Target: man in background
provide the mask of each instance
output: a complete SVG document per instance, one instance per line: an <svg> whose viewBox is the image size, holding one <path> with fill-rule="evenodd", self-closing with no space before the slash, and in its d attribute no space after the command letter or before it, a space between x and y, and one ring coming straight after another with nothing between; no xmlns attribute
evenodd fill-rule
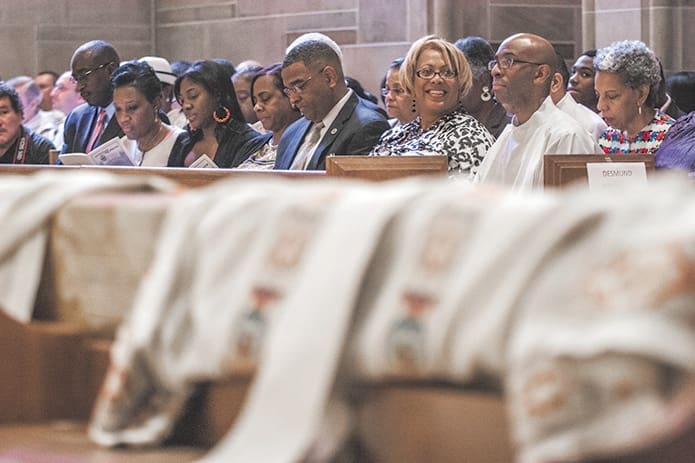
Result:
<svg viewBox="0 0 695 463"><path fill-rule="evenodd" d="M65 115L58 126L58 129L53 141L56 147L62 147L64 139L63 137L64 123L67 116L73 109L85 102L79 93L77 89L75 81L71 78L71 71L67 71L59 76L53 89L50 95L54 111L59 111Z"/></svg>
<svg viewBox="0 0 695 463"><path fill-rule="evenodd" d="M23 125L32 131L44 137L53 142L62 119L62 113L56 115L53 111L41 111L40 106L42 101L43 95L40 89L31 77L27 76L18 76L7 81L7 84L15 88L22 104L23 114Z"/></svg>
<svg viewBox="0 0 695 463"><path fill-rule="evenodd" d="M113 102L113 92L110 80L112 74L119 65L120 59L116 50L110 43L100 40L95 40L83 44L76 49L71 59L71 71L79 92L86 103L74 109L67 117L64 129L64 142L62 148L62 153L80 152L87 152L113 138L123 136L123 132L116 120Z"/></svg>
<svg viewBox="0 0 695 463"><path fill-rule="evenodd" d="M40 110L49 112L53 109L50 94L56 83L58 76L56 72L48 70L39 72L34 78L34 81L40 89L42 94L42 98L40 106Z"/></svg>
<svg viewBox="0 0 695 463"><path fill-rule="evenodd" d="M16 90L12 86L0 81L0 164L47 164L49 157L49 150L54 148L50 141L27 128L22 125L23 116L21 102Z"/></svg>

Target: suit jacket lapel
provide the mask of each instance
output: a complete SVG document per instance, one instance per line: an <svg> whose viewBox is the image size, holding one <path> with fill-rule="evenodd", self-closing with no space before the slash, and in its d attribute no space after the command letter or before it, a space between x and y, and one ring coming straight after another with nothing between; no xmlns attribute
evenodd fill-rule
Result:
<svg viewBox="0 0 695 463"><path fill-rule="evenodd" d="M78 130L79 144L79 151L83 152L85 151L91 135L93 126L95 126L98 115L98 107L89 105L88 110L78 122L79 124L77 130Z"/></svg>
<svg viewBox="0 0 695 463"><path fill-rule="evenodd" d="M286 153L292 153L291 155L283 157L282 162L278 169L288 170L293 162L311 125L311 122L305 118L301 118L297 123L296 134L298 135L291 139L287 146Z"/></svg>
<svg viewBox="0 0 695 463"><path fill-rule="evenodd" d="M101 145L105 141L107 141L118 136L119 137L123 135L123 133L115 117L110 118L96 145L97 146Z"/></svg>
<svg viewBox="0 0 695 463"><path fill-rule="evenodd" d="M349 120L353 113L358 101L357 96L353 93L347 101L323 137L313 155L308 167L309 170L316 170L321 160L328 154L327 152L333 144L335 140L340 134L346 122Z"/></svg>

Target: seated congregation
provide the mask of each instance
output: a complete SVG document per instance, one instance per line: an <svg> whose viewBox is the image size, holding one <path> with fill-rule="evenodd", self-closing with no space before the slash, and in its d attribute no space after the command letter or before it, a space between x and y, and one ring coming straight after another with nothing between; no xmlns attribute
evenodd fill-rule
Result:
<svg viewBox="0 0 695 463"><path fill-rule="evenodd" d="M123 62L114 45L98 39L75 49L67 73L54 78L52 109L42 109L39 83L22 77L0 82L0 164L0 189L5 199L0 215L5 235L0 254L0 461L28 462L346 462L607 463L690 462L695 451L695 270L695 209L691 178L671 172L650 173L649 182L608 191L548 188L547 160L576 159L585 173L587 161L615 162L627 156L658 169L695 172L695 118L679 110L676 83L669 87L657 56L641 41L621 41L580 55L570 70L551 42L530 32L510 35L495 50L485 38L468 36L453 43L433 35L415 40L406 54L383 67L382 106L345 74L340 46L324 34L308 33L291 44L281 62L234 65L222 59L175 63L153 56ZM57 153L97 153L116 139L130 162L125 166L77 166L51 160Z"/></svg>
<svg viewBox="0 0 695 463"><path fill-rule="evenodd" d="M326 157L336 155L405 156L432 155L447 156L450 176L478 183L497 183L518 191L542 188L543 156L547 154L649 154L658 157L657 167L689 169L694 162L689 148L679 141L676 155L671 148L658 153L663 141L669 146L668 130L676 121L669 114L686 117L669 94L660 61L642 41L622 41L580 55L570 73L563 58L546 38L525 32L504 39L496 51L481 37L465 37L454 44L433 35L414 41L406 56L389 65L382 84L383 108L343 71L341 47L324 34L310 33L300 37L288 47L282 61L265 67L253 62L237 70L225 59L178 63L174 68L165 58L149 57L123 62L112 44L98 39L77 47L70 62L70 82L61 81L78 106L57 105L66 99L57 94L55 111L38 110L42 98L38 85L26 76L11 79L0 87L0 101L6 109L7 131L0 143L2 163L46 164L50 149L59 149L61 153L90 152L118 137L129 166L212 167L239 169L326 170ZM692 132L692 125L684 120L679 131Z"/></svg>

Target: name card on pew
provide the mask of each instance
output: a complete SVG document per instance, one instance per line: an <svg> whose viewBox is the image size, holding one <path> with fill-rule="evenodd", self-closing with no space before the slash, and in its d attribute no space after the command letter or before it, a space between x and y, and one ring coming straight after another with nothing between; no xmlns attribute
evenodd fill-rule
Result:
<svg viewBox="0 0 695 463"><path fill-rule="evenodd" d="M544 158L543 168L544 172L544 187L562 187L573 184L589 184L589 172L587 166L592 163L605 168L603 169L615 170L616 166L629 163L639 164L650 176L655 169L655 161L653 155L622 154L618 155L587 155L565 154L546 154ZM633 173L630 178L636 178Z"/></svg>
<svg viewBox="0 0 695 463"><path fill-rule="evenodd" d="M586 165L589 189L599 189L616 188L628 185L641 184L647 183L646 163L642 162L612 162L610 163L587 163Z"/></svg>

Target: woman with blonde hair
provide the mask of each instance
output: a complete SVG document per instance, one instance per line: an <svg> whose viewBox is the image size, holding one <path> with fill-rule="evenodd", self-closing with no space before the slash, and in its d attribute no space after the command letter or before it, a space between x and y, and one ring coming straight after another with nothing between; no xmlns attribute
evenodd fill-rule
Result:
<svg viewBox="0 0 695 463"><path fill-rule="evenodd" d="M461 98L470 90L472 83L471 69L462 52L452 44L436 36L427 36L413 43L401 68L400 81L408 94L412 95L418 115L412 122L396 126L383 134L377 146L372 150L371 155L447 155L449 162L449 173L464 176L472 179L489 147L494 143L494 137L474 118L465 112L461 104Z"/></svg>

